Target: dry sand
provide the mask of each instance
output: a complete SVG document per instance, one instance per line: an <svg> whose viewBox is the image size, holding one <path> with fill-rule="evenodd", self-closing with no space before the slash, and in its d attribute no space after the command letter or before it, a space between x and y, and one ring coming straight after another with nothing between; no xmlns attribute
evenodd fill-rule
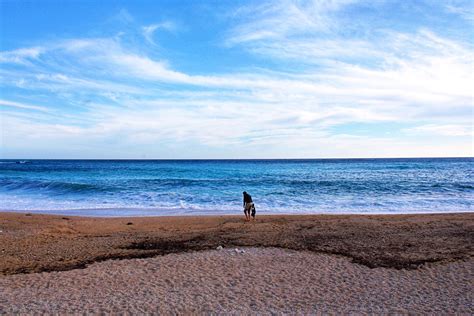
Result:
<svg viewBox="0 0 474 316"><path fill-rule="evenodd" d="M342 313L455 313L474 314L473 295L474 213L426 215L365 216L342 215L338 216L263 216L253 223L248 223L235 216L203 217L107 218L90 218L8 213L0 213L0 313L33 313L134 312L184 313L188 312L245 313L280 313L301 314L321 312ZM245 249L245 253L234 252L235 247ZM222 244L225 250L214 250Z"/></svg>
<svg viewBox="0 0 474 316"><path fill-rule="evenodd" d="M115 260L92 264L87 268L68 271L6 276L0 279L0 313L97 313L101 312L112 313L122 312L139 313L251 313L268 314L272 313L311 314L320 312L335 313L426 313L434 314L474 313L472 285L474 266L473 261L463 261L440 265L429 264L417 270L401 270L382 268L371 269L365 266L352 263L345 257L273 248L242 248L245 253L238 253L233 249L215 250L168 255L147 259Z"/></svg>

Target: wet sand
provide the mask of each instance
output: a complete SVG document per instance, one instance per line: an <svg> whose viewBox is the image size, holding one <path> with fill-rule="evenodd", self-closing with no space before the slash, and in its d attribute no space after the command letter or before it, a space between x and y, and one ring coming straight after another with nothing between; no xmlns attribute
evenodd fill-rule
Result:
<svg viewBox="0 0 474 316"><path fill-rule="evenodd" d="M268 313L361 312L365 313L396 312L445 313L457 312L473 314L472 293L473 275L474 213L425 215L361 216L349 215L279 216L260 216L256 222L249 223L236 216L200 217L105 218L90 218L11 213L0 213L0 298L0 313L23 312L54 312L61 313L91 311L96 312L207 312ZM245 249L244 253L236 253L234 248ZM214 250L222 245L224 250Z"/></svg>

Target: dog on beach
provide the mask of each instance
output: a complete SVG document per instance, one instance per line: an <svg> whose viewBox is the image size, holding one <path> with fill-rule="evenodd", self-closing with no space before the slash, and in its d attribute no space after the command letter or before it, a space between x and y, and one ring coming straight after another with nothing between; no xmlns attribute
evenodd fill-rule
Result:
<svg viewBox="0 0 474 316"><path fill-rule="evenodd" d="M254 221L255 219L256 213L256 209L254 204L253 203L251 210L251 216L253 219Z"/></svg>

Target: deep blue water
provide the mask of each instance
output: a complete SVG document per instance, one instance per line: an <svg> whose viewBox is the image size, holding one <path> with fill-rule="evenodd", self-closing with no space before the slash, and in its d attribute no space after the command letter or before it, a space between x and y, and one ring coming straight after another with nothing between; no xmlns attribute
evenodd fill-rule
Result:
<svg viewBox="0 0 474 316"><path fill-rule="evenodd" d="M473 211L474 193L474 158L452 158L446 159L344 159L310 160L183 160L174 161L154 160L31 160L27 163L21 164L11 160L0 160L0 210L35 211L46 213L110 216L149 215L218 214L240 214L242 209L242 190L251 193L259 214L282 213L392 213Z"/></svg>

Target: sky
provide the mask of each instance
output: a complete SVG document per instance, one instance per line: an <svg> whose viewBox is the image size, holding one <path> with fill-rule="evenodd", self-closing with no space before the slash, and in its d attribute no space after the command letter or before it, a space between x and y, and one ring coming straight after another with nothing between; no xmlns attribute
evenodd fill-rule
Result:
<svg viewBox="0 0 474 316"><path fill-rule="evenodd" d="M0 159L65 158L92 159L188 159L439 157L474 156L473 122L474 60L474 0L415 0L211 1L78 1L43 1L0 0Z"/></svg>

